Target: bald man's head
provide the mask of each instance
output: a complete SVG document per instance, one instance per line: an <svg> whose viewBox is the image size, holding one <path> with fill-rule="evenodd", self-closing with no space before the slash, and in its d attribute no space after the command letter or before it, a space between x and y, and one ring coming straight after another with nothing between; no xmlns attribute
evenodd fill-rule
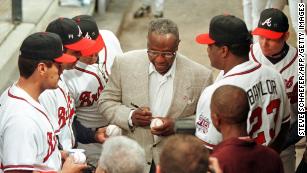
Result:
<svg viewBox="0 0 307 173"><path fill-rule="evenodd" d="M212 96L211 101L211 112L215 114L222 120L227 124L242 124L247 122L247 120L249 109L249 105L248 98L246 93L243 89L236 86L230 85L224 85L216 89Z"/></svg>

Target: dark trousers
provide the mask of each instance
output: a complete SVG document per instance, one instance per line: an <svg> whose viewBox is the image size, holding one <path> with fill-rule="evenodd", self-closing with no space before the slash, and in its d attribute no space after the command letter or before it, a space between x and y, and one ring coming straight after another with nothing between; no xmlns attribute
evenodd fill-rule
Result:
<svg viewBox="0 0 307 173"><path fill-rule="evenodd" d="M150 168L150 172L148 173L155 173L156 171L156 166L153 160L152 159L152 163Z"/></svg>
<svg viewBox="0 0 307 173"><path fill-rule="evenodd" d="M307 163L305 163L303 159L302 159L300 163L297 168L295 173L306 173L307 171Z"/></svg>

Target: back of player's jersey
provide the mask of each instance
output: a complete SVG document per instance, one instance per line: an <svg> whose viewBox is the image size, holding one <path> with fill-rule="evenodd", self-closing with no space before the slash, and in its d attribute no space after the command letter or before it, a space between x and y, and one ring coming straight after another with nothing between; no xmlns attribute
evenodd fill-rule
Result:
<svg viewBox="0 0 307 173"><path fill-rule="evenodd" d="M279 133L281 125L284 122L289 121L290 117L289 110L289 104L286 95L285 90L281 76L278 72L266 66L262 65L259 69L253 72L245 74L234 76L224 76L224 79L217 83L224 84L232 84L242 88L247 92L250 107L250 111L248 117L247 128L249 135L253 137L260 144L267 145L273 141Z"/></svg>

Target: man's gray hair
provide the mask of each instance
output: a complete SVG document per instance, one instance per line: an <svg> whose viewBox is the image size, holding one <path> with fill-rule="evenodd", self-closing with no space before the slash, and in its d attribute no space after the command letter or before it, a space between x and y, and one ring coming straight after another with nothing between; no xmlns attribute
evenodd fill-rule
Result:
<svg viewBox="0 0 307 173"><path fill-rule="evenodd" d="M114 137L111 137L105 141L105 142L102 147L102 152L99 161L98 165L98 169L100 168L104 169L107 173L142 173L144 172L145 164L146 164L145 157L145 153L143 148L135 141L126 137L122 136L118 136Z"/></svg>
<svg viewBox="0 0 307 173"><path fill-rule="evenodd" d="M168 19L155 19L150 22L149 25L148 35L154 32L158 34L164 35L167 34L173 34L177 39L179 42L179 33L177 24L175 24L172 20Z"/></svg>

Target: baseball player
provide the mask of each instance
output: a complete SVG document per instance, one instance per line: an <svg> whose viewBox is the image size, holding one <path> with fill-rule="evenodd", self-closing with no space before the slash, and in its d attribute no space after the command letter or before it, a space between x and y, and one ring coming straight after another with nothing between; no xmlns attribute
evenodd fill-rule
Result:
<svg viewBox="0 0 307 173"><path fill-rule="evenodd" d="M79 60L73 70L66 71L63 73L65 81L72 95L75 100L77 119L83 125L88 128L90 128L94 131L99 128L107 126L109 123L104 117L98 113L97 101L106 84L111 65L113 62L115 56L122 53L122 51L118 40L114 34L110 31L104 30L99 31L95 20L91 16L85 15L81 15L73 18L81 29L83 36L92 40L95 41L95 45L89 49L80 51ZM78 148L86 149L87 158L89 163L96 165L101 152L101 144L84 144L78 143ZM97 57L99 52L99 58Z"/></svg>
<svg viewBox="0 0 307 173"><path fill-rule="evenodd" d="M284 82L285 87L289 102L290 102L291 122L292 124L296 119L297 112L298 86L298 76L297 66L298 62L297 53L297 49L286 43L289 36L289 31L288 33L289 26L287 16L281 11L277 9L270 8L263 11L259 20L258 27L251 34L259 36L259 42L258 42L251 46L250 58L256 62L267 65L275 69L282 75ZM282 153L282 157L284 164L285 172L294 172L295 166L295 149L294 145L292 145Z"/></svg>
<svg viewBox="0 0 307 173"><path fill-rule="evenodd" d="M58 18L50 23L47 27L47 31L56 33L60 36L63 41L66 52L79 58L82 50L91 51L96 51L96 42L90 39L83 37L82 33L80 28L74 20L66 18ZM69 130L60 129L67 132L63 132L59 135L60 139L63 134L65 139L67 147L63 146L64 149L69 149L73 146L74 142L71 131L73 130L76 137L76 141L87 144L90 143L103 143L105 139L105 135L106 129L98 129L93 132L91 128L87 128L81 124L79 122L75 117L72 122L71 118L64 118L62 117L63 109L61 106L57 113L61 114L61 116L56 118L56 122L60 123L60 127L62 127L61 124L63 125L66 119L66 125ZM73 94L69 90L63 75L61 77L62 88L58 88L57 94L60 95L62 102L70 102L62 96L64 95L68 97L74 102ZM75 64L62 64L68 67L64 69L75 69ZM75 108L66 116L72 117L75 113ZM49 105L51 101L47 99L47 107ZM56 97L53 94L52 97ZM71 70L64 70L69 71Z"/></svg>
<svg viewBox="0 0 307 173"><path fill-rule="evenodd" d="M58 88L54 90L47 90L42 93L39 98L40 103L43 105L48 112L50 119L54 125L59 141L59 146L61 146L59 149L68 151L67 150L71 149L75 145L75 141L74 134L72 128L72 124L75 113L74 105L74 101L71 97L67 88L61 76L60 79L58 83Z"/></svg>
<svg viewBox="0 0 307 173"><path fill-rule="evenodd" d="M57 89L53 90L47 90L40 95L39 99L41 104L45 107L48 112L49 117L53 123L54 127L56 127L56 131L59 141L59 145L61 150L67 151L75 146L75 140L72 125L75 113L74 101L70 94L68 89L63 79L63 77L61 74ZM50 23L47 27L47 31L52 31L53 25L57 25L60 23L64 23L71 24L67 26L69 32L66 33L62 32L66 37L60 38L63 40L65 48L75 51L80 51L88 48L94 45L93 41L85 38L80 35L80 30L77 25L71 19L63 18L58 18ZM69 70L73 68L77 60L72 63L68 64L63 63L62 66L63 70Z"/></svg>
<svg viewBox="0 0 307 173"><path fill-rule="evenodd" d="M222 70L214 84L206 88L201 95L197 106L196 117L196 136L204 141L205 145L210 149L222 141L222 137L218 130L213 126L210 114L210 102L212 94L220 85L234 85L244 89L247 93L249 99L250 109L248 117L247 128L248 134L257 141L257 143L270 146L277 151L280 149L284 134L288 127L290 118L289 111L289 105L284 88L282 77L277 72L270 68L253 62L248 60L248 54L251 41L251 37L244 22L240 19L234 16L228 15L220 15L213 18L210 23L209 34L202 34L196 37L196 41L201 44L208 44L208 54L212 66L218 69Z"/></svg>
<svg viewBox="0 0 307 173"><path fill-rule="evenodd" d="M20 72L20 76L17 82L7 89L0 97L0 153L1 169L4 171L16 171L20 172L39 171L43 172L48 171L61 171L61 156L57 146L57 140L55 134L56 129L52 123L45 108L39 102L38 97L45 89L56 89L58 85L59 76L62 72L60 63L71 63L77 60L75 57L63 53L63 46L60 37L56 34L45 32L39 32L28 36L23 42L20 48L20 53L18 61L18 67ZM73 167L65 171L81 171L86 165L77 165L72 163L69 164ZM69 162L73 160L68 159Z"/></svg>

